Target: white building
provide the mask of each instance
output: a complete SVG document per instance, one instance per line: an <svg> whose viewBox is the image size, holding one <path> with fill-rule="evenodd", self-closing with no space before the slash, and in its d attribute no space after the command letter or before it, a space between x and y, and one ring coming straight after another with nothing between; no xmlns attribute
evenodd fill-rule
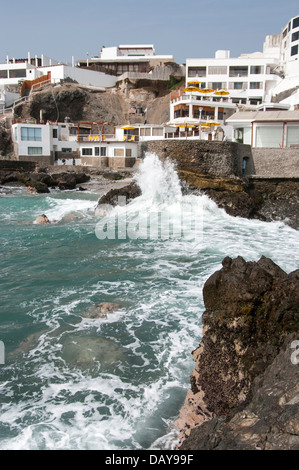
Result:
<svg viewBox="0 0 299 470"><path fill-rule="evenodd" d="M153 44L136 44L132 45L123 45L108 47L103 46L98 56L78 60L78 67L100 67L104 70L118 76L126 72L149 72L152 67L175 61L174 60L172 55L160 55L156 54Z"/></svg>
<svg viewBox="0 0 299 470"><path fill-rule="evenodd" d="M276 148L299 147L299 111L250 111L248 112L239 112L228 118L228 122L232 125L234 130L233 135L233 141L250 145L254 148Z"/></svg>

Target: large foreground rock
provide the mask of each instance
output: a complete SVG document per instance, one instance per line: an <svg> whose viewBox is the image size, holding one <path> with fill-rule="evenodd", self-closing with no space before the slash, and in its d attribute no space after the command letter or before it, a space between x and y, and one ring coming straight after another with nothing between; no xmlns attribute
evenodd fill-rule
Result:
<svg viewBox="0 0 299 470"><path fill-rule="evenodd" d="M206 309L203 315L203 338L201 344L192 354L196 363L191 379L191 389L187 396L178 423L181 427L183 442L179 449L234 448L238 449L265 448L299 448L299 402L298 398L299 384L299 367L291 361L291 346L294 340L299 338L299 270L287 274L268 258L263 257L257 262L246 262L241 256L233 260L227 257L223 261L222 269L214 273L206 282L203 291L204 300Z"/></svg>

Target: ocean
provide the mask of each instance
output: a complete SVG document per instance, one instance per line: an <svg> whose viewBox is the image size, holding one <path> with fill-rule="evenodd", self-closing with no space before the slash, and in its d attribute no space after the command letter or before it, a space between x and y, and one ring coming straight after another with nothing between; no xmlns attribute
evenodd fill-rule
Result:
<svg viewBox="0 0 299 470"><path fill-rule="evenodd" d="M183 195L175 168L170 162L161 163L156 155L147 155L135 178L143 193L126 206L115 207L104 217L95 216L95 208L100 195L90 192L52 190L46 194L28 194L25 188L5 186L0 193L1 283L1 305L0 340L5 349L4 364L0 364L0 449L100 449L105 450L174 449L179 435L174 424L190 386L189 379L193 368L192 351L199 345L202 333L201 317L204 310L202 288L209 276L220 268L224 257L241 255L247 260L257 260L263 255L269 257L288 273L299 267L299 233L281 222L265 222L229 216L205 195ZM101 302L115 302L120 306L105 318L88 318L88 312ZM48 225L38 225L33 222L40 213L57 222Z"/></svg>

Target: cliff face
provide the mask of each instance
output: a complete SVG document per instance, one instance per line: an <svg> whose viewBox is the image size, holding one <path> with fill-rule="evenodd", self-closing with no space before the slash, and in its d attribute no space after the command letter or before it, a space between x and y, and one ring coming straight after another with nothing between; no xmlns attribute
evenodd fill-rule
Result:
<svg viewBox="0 0 299 470"><path fill-rule="evenodd" d="M210 449L299 448L299 409L298 402L299 380L298 366L291 361L291 343L299 337L299 270L288 275L269 259L263 257L257 262L246 262L240 256L234 260L227 257L223 261L223 268L212 275L207 281L203 290L204 300L206 309L203 315L203 338L199 348L192 353L196 364L191 379L191 389L188 393L178 424L183 442L179 449Z"/></svg>
<svg viewBox="0 0 299 470"><path fill-rule="evenodd" d="M80 121L102 121L113 122L117 125L123 124L129 122L129 108L133 105L140 106L144 109L148 109L147 115L133 115L134 118L139 117L139 122L143 122L146 118L149 123L161 123L161 120L169 116L169 99L167 90L164 91L162 97L154 88L125 90L121 87L105 90L93 89L92 87L82 86L75 84L65 83L60 85L51 86L39 91L35 91L31 96L29 101L18 105L15 109L15 115L24 118L29 118L40 119L40 110L43 110L43 120L58 121L63 122L66 117L69 117L71 121L75 122Z"/></svg>

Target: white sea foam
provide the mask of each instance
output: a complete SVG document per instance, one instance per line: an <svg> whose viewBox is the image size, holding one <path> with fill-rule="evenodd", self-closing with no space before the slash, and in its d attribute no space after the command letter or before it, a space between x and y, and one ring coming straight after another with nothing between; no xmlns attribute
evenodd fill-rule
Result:
<svg viewBox="0 0 299 470"><path fill-rule="evenodd" d="M43 295L22 301L21 307L33 322L42 326L29 351L5 366L9 373L0 387L0 392L5 396L0 423L13 433L0 443L1 449L98 449L173 448L177 438L176 430L171 426L179 411L189 386L189 377L193 367L191 351L198 346L201 336L201 315L203 311L202 287L206 279L220 267L224 256L242 256L248 260L257 260L262 255L269 256L286 271L297 269L299 262L299 233L279 222L268 223L229 216L206 196L183 195L174 166L169 162L161 163L155 155L147 155L136 178L143 194L125 207L116 207L108 216L126 216L130 222L139 214L144 215L166 211L175 223L180 209L192 207L202 222L192 233L184 232L180 236L163 239L128 239L108 244L96 239L89 252L87 248L92 238L85 231L82 242L77 247L73 262L78 264L76 275L67 279L67 286L61 274L61 284L50 285ZM89 223L93 216L94 201L55 198L51 195L46 197L44 211L49 218L63 222L68 215L75 216L70 223L75 225L79 218ZM105 319L89 319L84 316L89 307L102 301L120 302L121 308ZM76 343L87 349L84 366L73 362L71 346ZM100 350L97 339L100 344L112 349L102 358L98 355ZM109 362L114 353L115 361Z"/></svg>

